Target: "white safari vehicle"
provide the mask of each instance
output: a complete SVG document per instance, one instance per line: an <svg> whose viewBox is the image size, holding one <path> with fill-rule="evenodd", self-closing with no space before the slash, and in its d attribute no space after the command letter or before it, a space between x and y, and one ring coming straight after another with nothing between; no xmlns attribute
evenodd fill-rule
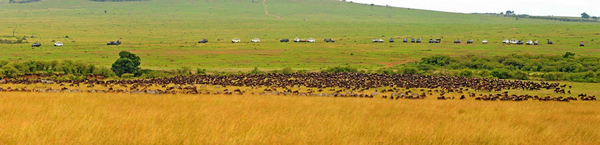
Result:
<svg viewBox="0 0 600 145"><path fill-rule="evenodd" d="M254 43L259 43L260 41L260 39L259 38L255 38L250 41Z"/></svg>
<svg viewBox="0 0 600 145"><path fill-rule="evenodd" d="M61 42L57 42L53 44L55 45L53 46L58 47L63 46L63 43Z"/></svg>
<svg viewBox="0 0 600 145"><path fill-rule="evenodd" d="M488 42L488 40L484 40L483 39L482 44L487 44Z"/></svg>
<svg viewBox="0 0 600 145"><path fill-rule="evenodd" d="M313 38L309 38L307 41L307 42L312 43L316 42L315 41L315 39Z"/></svg>
<svg viewBox="0 0 600 145"><path fill-rule="evenodd" d="M232 43L239 43L240 41L240 39L234 38L236 39L232 39Z"/></svg>

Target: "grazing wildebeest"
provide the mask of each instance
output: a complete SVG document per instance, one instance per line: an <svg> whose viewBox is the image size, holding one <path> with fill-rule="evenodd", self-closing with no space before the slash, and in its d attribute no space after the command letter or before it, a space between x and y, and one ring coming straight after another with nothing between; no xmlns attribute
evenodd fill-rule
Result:
<svg viewBox="0 0 600 145"><path fill-rule="evenodd" d="M209 41L206 39L201 39L201 40L197 42L199 43L207 43Z"/></svg>
<svg viewBox="0 0 600 145"><path fill-rule="evenodd" d="M289 42L289 39L281 39L280 42Z"/></svg>
<svg viewBox="0 0 600 145"><path fill-rule="evenodd" d="M336 42L334 40L330 38L327 38L323 40L328 43L331 42Z"/></svg>

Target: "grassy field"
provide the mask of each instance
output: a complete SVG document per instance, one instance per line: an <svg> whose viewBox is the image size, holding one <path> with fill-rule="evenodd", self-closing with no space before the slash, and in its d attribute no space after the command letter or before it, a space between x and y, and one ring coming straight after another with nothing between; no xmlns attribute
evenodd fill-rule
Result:
<svg viewBox="0 0 600 145"><path fill-rule="evenodd" d="M142 68L155 69L173 69L185 66L193 68L205 68L211 71L248 71L255 67L267 69L280 69L286 67L297 69L317 70L329 67L349 64L364 69L375 69L418 60L422 57L437 54L461 55L465 54L488 55L515 53L548 54L558 55L569 51L586 56L596 56L600 54L597 49L600 44L600 23L575 23L530 19L519 19L497 16L461 14L386 7L373 7L330 0L270 1L252 3L247 0L237 0L219 1L215 0L199 1L179 0L169 1L115 2L94 2L82 0L54 0L23 4L7 4L7 1L1 1L0 8L0 35L7 37L12 35L12 30L17 27L16 36L21 37L26 36L30 44L2 44L0 47L3 51L0 60L17 61L40 60L76 60L107 67L116 60L118 52L122 50L132 51L142 57ZM373 44L369 41L373 38L382 38L386 40L391 37L396 38L416 37L427 40L431 38L443 38L443 44L408 44L396 43ZM530 39L543 41L553 39L558 44L551 46L508 46L500 44L501 40L507 38ZM315 38L319 42L312 44L279 43L278 38ZM451 41L459 38L465 40L473 38L477 43L484 39L490 40L492 44L454 45ZM249 42L253 38L261 38L263 43L257 44L246 43L234 44L229 43L232 38L239 38L244 42ZM124 44L119 46L105 46L106 42L122 39ZM52 47L52 41L62 41L66 46L58 48ZM30 49L32 42L42 42L43 48ZM333 44L322 42L322 38L332 38L339 41ZM208 44L199 44L195 42L202 38L210 39ZM579 41L586 41L587 47L578 47ZM265 15L265 4L269 15Z"/></svg>
<svg viewBox="0 0 600 145"><path fill-rule="evenodd" d="M598 144L600 132L597 128L600 123L600 112L597 108L599 102L573 102L569 103L553 102L487 102L471 101L400 100L337 98L327 98L268 96L207 96L167 95L159 96L137 95L81 94L1 93L0 98L0 144L193 144L197 143L220 144Z"/></svg>

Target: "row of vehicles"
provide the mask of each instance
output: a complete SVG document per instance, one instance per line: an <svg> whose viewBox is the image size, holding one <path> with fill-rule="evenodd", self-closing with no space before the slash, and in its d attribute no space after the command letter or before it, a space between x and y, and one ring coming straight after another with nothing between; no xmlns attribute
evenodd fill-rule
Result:
<svg viewBox="0 0 600 145"><path fill-rule="evenodd" d="M305 39L294 38L296 39L293 39L293 42L302 42L313 43L317 41L313 38ZM253 40L252 38L250 42L255 43L259 43L262 41L258 38L254 38ZM236 38L235 38L230 42L234 43L238 43L243 42L240 39ZM323 40L328 43L330 42L334 42L336 41L330 38L327 38ZM202 39L197 43L208 43L208 40L206 39ZM280 39L280 42L288 42L291 40L289 39Z"/></svg>
<svg viewBox="0 0 600 145"><path fill-rule="evenodd" d="M36 42L32 44L32 47L41 47L42 44L40 42ZM63 46L63 43L61 42L55 42L54 45L55 47L59 47Z"/></svg>

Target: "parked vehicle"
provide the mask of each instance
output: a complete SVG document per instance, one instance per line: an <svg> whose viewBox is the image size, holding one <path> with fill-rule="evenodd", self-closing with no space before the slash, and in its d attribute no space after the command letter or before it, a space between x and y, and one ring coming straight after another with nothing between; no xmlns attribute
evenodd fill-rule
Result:
<svg viewBox="0 0 600 145"><path fill-rule="evenodd" d="M108 45L120 45L121 43L121 41L119 40L115 41L111 41L106 44Z"/></svg>
<svg viewBox="0 0 600 145"><path fill-rule="evenodd" d="M403 41L403 43L408 43L408 39L406 38L404 38Z"/></svg>
<svg viewBox="0 0 600 145"><path fill-rule="evenodd" d="M39 42L35 42L37 43L33 43L32 46L33 47L40 47L41 45L41 43Z"/></svg>
<svg viewBox="0 0 600 145"><path fill-rule="evenodd" d="M429 39L428 43L434 43L435 41L433 39Z"/></svg>
<svg viewBox="0 0 600 145"><path fill-rule="evenodd" d="M422 39L420 38L416 40L416 43L421 43Z"/></svg>
<svg viewBox="0 0 600 145"><path fill-rule="evenodd" d="M292 41L296 42L300 42L302 41L298 38L296 38Z"/></svg>
<svg viewBox="0 0 600 145"><path fill-rule="evenodd" d="M526 45L533 45L533 41L532 40L528 40L526 43Z"/></svg>
<svg viewBox="0 0 600 145"><path fill-rule="evenodd" d="M63 43L61 42L58 42L54 43L54 45L55 47L59 47L63 46Z"/></svg>
<svg viewBox="0 0 600 145"><path fill-rule="evenodd" d="M240 43L240 39L234 38L236 39L232 39L232 43Z"/></svg>
<svg viewBox="0 0 600 145"><path fill-rule="evenodd" d="M306 42L312 43L316 42L314 38L309 38Z"/></svg>
<svg viewBox="0 0 600 145"><path fill-rule="evenodd" d="M260 41L260 39L259 38L255 38L250 41L253 43L259 43Z"/></svg>
<svg viewBox="0 0 600 145"><path fill-rule="evenodd" d="M484 40L483 39L482 44L488 44L488 40Z"/></svg>
<svg viewBox="0 0 600 145"><path fill-rule="evenodd" d="M392 38L390 38L389 41L390 43L394 43L394 39Z"/></svg>
<svg viewBox="0 0 600 145"><path fill-rule="evenodd" d="M323 40L328 43L331 42L336 42L334 40L330 38L327 38Z"/></svg>
<svg viewBox="0 0 600 145"><path fill-rule="evenodd" d="M383 43L384 42L383 39L373 39L373 42L376 43Z"/></svg>
<svg viewBox="0 0 600 145"><path fill-rule="evenodd" d="M289 39L281 39L280 42L289 42Z"/></svg>
<svg viewBox="0 0 600 145"><path fill-rule="evenodd" d="M467 42L467 44L472 44L474 42L473 39L469 39Z"/></svg>
<svg viewBox="0 0 600 145"><path fill-rule="evenodd" d="M201 40L197 42L199 43L207 43L209 41L206 39L201 39Z"/></svg>

